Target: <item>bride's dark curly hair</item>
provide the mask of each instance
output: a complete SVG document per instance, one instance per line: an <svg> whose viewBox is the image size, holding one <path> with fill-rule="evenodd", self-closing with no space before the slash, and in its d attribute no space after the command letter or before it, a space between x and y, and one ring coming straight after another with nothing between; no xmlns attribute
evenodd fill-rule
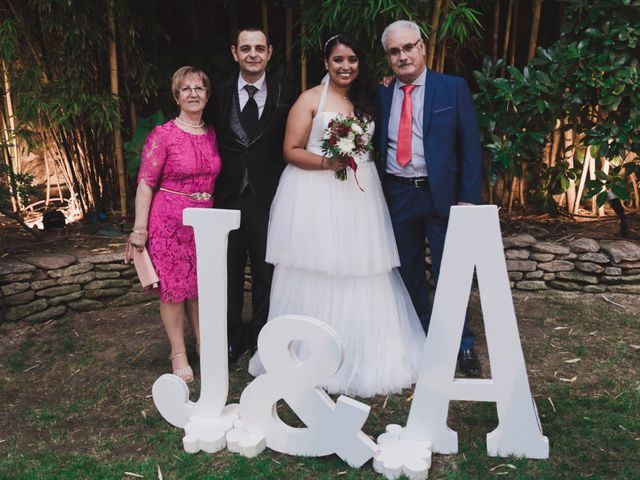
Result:
<svg viewBox="0 0 640 480"><path fill-rule="evenodd" d="M372 100L373 96L369 86L364 52L356 42L345 34L339 34L329 38L324 45L324 58L328 61L336 45L340 44L352 49L358 59L359 71L358 75L351 85L348 91L347 96L349 100L354 106L354 112L357 118L369 120L373 119L375 115L374 105Z"/></svg>

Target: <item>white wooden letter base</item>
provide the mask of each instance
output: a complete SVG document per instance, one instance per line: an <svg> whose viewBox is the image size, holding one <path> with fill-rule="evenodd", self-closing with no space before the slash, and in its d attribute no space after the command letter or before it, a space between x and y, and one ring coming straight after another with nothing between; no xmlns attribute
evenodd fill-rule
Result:
<svg viewBox="0 0 640 480"><path fill-rule="evenodd" d="M154 402L163 417L172 425L186 429L183 444L185 451L195 453L202 450L212 454L226 446L225 435L238 418L238 404L225 405L228 393L227 323L227 291L226 270L228 233L240 226L240 211L233 210L186 208L183 214L183 224L193 226L197 253L198 291L207 293L199 295L201 388L199 400L195 402L189 401L189 389L183 380L171 374L165 374L156 380L152 389Z"/></svg>
<svg viewBox="0 0 640 480"><path fill-rule="evenodd" d="M446 426L450 400L484 401L496 402L499 423L496 429L487 435L487 451L490 456L504 456L513 455L531 458L549 458L549 442L542 433L536 407L531 395L509 284L496 205L481 206L453 206L451 210L440 275L434 302L434 306L419 375L406 427L400 435L401 439L431 441L434 453L456 453L458 449L457 434ZM477 276L492 375L492 379L454 379L456 360L475 268Z"/></svg>

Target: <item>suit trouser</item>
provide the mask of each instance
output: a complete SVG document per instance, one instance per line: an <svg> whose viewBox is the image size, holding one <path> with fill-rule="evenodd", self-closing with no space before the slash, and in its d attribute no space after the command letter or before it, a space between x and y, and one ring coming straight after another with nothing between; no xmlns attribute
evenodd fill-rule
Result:
<svg viewBox="0 0 640 480"><path fill-rule="evenodd" d="M258 334L268 318L270 290L273 272L273 266L265 262L267 236L270 206L258 201L248 187L243 194L234 196L216 204L217 208L241 210L241 222L239 230L230 231L227 255L227 282L228 295L227 316L228 338L229 345L237 349L243 346L251 348L255 347ZM252 317L245 325L242 320L242 312L244 301L245 268L247 263L249 257L252 280Z"/></svg>
<svg viewBox="0 0 640 480"><path fill-rule="evenodd" d="M385 176L382 185L389 209L401 263L400 272L426 335L428 331L432 308L428 293L428 286L425 273L426 269L425 252L425 236L429 243L434 281L437 285L441 264L448 219L439 215L433 204L428 184L421 188L401 183ZM473 346L475 336L466 318L463 330L460 349L465 350Z"/></svg>

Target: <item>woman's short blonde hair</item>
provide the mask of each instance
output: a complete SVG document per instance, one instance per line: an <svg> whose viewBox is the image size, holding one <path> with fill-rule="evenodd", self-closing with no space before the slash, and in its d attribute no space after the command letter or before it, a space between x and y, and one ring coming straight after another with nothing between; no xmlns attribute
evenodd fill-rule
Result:
<svg viewBox="0 0 640 480"><path fill-rule="evenodd" d="M202 71L191 66L183 66L174 73L172 77L172 91L175 99L177 100L179 96L181 86L187 77L194 76L201 80L206 90L206 97L209 98L211 84L207 75Z"/></svg>

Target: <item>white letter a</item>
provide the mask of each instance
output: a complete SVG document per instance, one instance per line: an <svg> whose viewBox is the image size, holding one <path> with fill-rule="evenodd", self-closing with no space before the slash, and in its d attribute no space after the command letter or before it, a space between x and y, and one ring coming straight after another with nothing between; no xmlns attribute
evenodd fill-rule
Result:
<svg viewBox="0 0 640 480"><path fill-rule="evenodd" d="M504 456L513 455L531 458L549 458L549 441L542 433L535 404L531 395L508 279L497 211L496 206L452 206L432 316L421 367L407 424L401 438L431 441L435 453L456 453L458 449L457 434L446 426L450 400L485 401L496 402L499 423L496 429L487 435L487 449L490 456ZM492 375L491 379L454 379L457 355L475 268L477 275Z"/></svg>

